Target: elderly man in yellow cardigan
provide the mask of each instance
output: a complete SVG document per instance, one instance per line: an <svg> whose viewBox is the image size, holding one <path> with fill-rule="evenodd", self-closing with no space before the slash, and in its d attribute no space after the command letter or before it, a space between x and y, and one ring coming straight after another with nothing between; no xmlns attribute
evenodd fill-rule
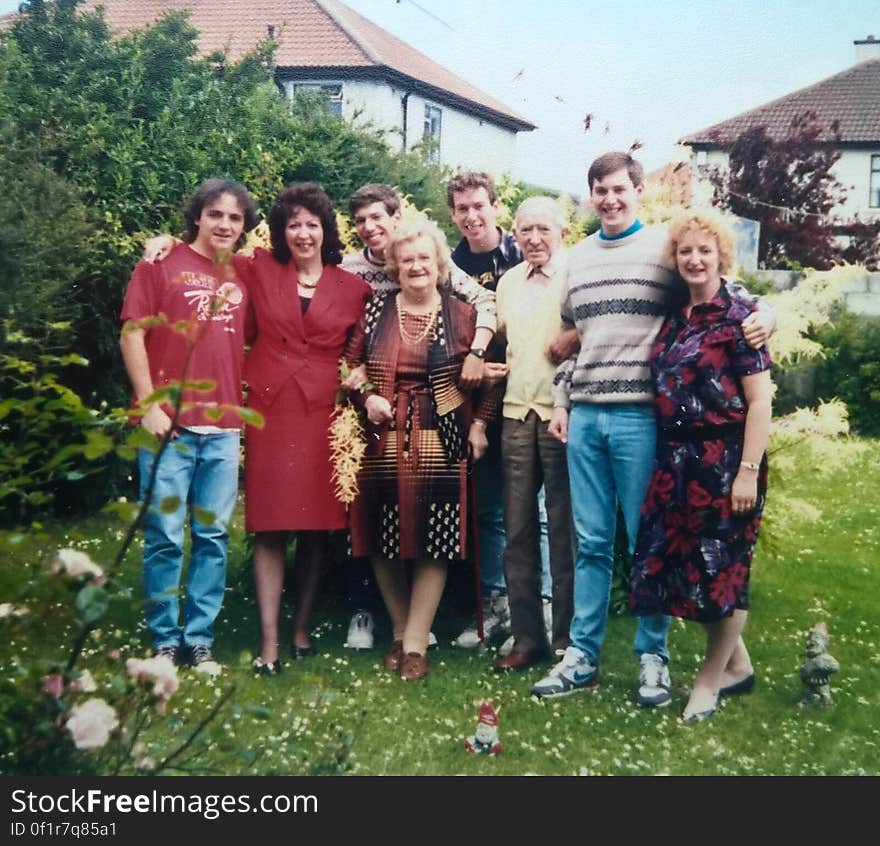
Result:
<svg viewBox="0 0 880 846"><path fill-rule="evenodd" d="M551 390L556 368L546 356L547 348L561 330L560 303L565 267L565 216L559 204L550 197L532 197L524 201L516 212L514 235L525 259L501 277L496 292L499 337L506 339L507 365L486 364L489 378L507 377L503 400L502 455L506 541L504 564L515 644L512 651L495 662L496 671L523 670L553 657L553 650L566 649L573 610L574 540L565 445L547 431L553 408ZM548 643L542 612L540 537L538 493L545 486L552 588L552 643Z"/></svg>

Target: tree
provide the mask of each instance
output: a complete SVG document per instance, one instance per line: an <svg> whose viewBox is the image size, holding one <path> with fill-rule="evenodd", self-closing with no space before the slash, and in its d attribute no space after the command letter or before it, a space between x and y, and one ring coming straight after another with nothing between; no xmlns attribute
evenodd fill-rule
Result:
<svg viewBox="0 0 880 846"><path fill-rule="evenodd" d="M75 330L71 348L90 360L92 367L68 374L72 386L90 402L125 403L127 386L118 355L119 310L127 279L141 251L144 237L159 231L182 232L181 203L205 177L228 176L246 184L266 212L278 190L291 181L315 179L343 209L351 193L364 182L382 181L396 186L419 206L445 215L444 170L414 153L392 153L379 130L347 123L326 114L319 103L299 99L291 103L272 81L271 44L265 43L237 62L222 54L199 58L194 30L185 11L170 11L155 24L114 39L100 12L82 12L79 0L30 0L0 39L0 216L0 321L13 316L18 326L38 336L47 321L72 320Z"/></svg>
<svg viewBox="0 0 880 846"><path fill-rule="evenodd" d="M846 198L846 190L830 171L841 156L837 148L840 139L839 127L836 121L826 128L822 126L815 112L807 111L794 116L785 137L773 138L763 125L744 130L730 145L728 167L714 169L709 176L715 190L715 204L738 215L761 222L759 261L766 267L797 265L825 270L841 259L870 261L872 240L861 229L849 252L844 254L847 245L838 239L843 221L833 218L832 210ZM873 227L873 249L880 230L879 225ZM855 254L862 245L869 255Z"/></svg>

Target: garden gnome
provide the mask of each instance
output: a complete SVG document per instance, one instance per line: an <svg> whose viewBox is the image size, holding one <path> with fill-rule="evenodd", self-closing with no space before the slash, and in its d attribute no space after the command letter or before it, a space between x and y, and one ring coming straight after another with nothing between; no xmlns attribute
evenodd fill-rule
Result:
<svg viewBox="0 0 880 846"><path fill-rule="evenodd" d="M465 739L465 747L470 753L496 755L501 752L502 746L498 739L498 726L499 722L497 714L490 700L483 700L480 705L475 735Z"/></svg>
<svg viewBox="0 0 880 846"><path fill-rule="evenodd" d="M801 708L815 705L827 706L832 704L829 676L839 670L839 663L827 651L830 640L827 627L823 621L815 625L808 634L806 644L806 658L798 671L804 686L804 697L801 703Z"/></svg>

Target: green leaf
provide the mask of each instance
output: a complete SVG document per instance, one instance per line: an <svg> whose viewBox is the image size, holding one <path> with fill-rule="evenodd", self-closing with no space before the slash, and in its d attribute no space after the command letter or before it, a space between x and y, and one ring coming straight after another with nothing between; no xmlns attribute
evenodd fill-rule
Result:
<svg viewBox="0 0 880 846"><path fill-rule="evenodd" d="M139 402L139 406L143 409L148 408L151 404L165 402L175 407L179 403L181 395L180 385L176 382L167 386L157 389L147 397Z"/></svg>
<svg viewBox="0 0 880 846"><path fill-rule="evenodd" d="M58 451L54 455L45 465L47 469L53 469L66 461L72 456L78 454L84 454L86 450L85 446L81 444L69 444Z"/></svg>
<svg viewBox="0 0 880 846"><path fill-rule="evenodd" d="M253 765L257 758L257 754L254 750L250 749L243 749L239 751L239 756L249 765Z"/></svg>
<svg viewBox="0 0 880 846"><path fill-rule="evenodd" d="M78 593L75 600L75 607L84 623L94 623L107 612L109 605L109 597L105 588L90 584L83 587Z"/></svg>
<svg viewBox="0 0 880 846"><path fill-rule="evenodd" d="M187 380L181 383L181 388L191 390L198 392L209 392L215 389L216 385L216 382L212 380Z"/></svg>
<svg viewBox="0 0 880 846"><path fill-rule="evenodd" d="M139 506L135 503L124 501L114 501L106 504L101 510L102 513L108 513L115 514L125 523L131 523L135 516Z"/></svg>
<svg viewBox="0 0 880 846"><path fill-rule="evenodd" d="M114 447L113 440L99 432L91 431L86 433L87 440L87 444L83 450L84 457L92 461L112 451Z"/></svg>
<svg viewBox="0 0 880 846"><path fill-rule="evenodd" d="M134 426L124 440L128 446L139 448L145 448L155 453L157 446L157 439L141 426Z"/></svg>
<svg viewBox="0 0 880 846"><path fill-rule="evenodd" d="M163 498L160 504L160 509L163 514L171 514L178 510L181 504L181 498L176 496Z"/></svg>
<svg viewBox="0 0 880 846"><path fill-rule="evenodd" d="M58 359L58 363L62 366L76 365L81 366L89 366L89 360L81 355L75 353L71 353Z"/></svg>
<svg viewBox="0 0 880 846"><path fill-rule="evenodd" d="M261 429L264 427L265 423L264 417L258 412L247 407L233 407L231 410L238 414L242 421L247 424Z"/></svg>
<svg viewBox="0 0 880 846"><path fill-rule="evenodd" d="M196 505L194 505L192 509L193 514L196 520L205 525L211 525L215 522L216 516L214 512Z"/></svg>

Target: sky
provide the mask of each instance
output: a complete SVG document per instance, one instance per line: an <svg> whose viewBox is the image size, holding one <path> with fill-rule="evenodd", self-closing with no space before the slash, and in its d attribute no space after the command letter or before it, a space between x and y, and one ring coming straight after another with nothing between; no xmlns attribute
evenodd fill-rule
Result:
<svg viewBox="0 0 880 846"><path fill-rule="evenodd" d="M584 194L584 176L591 160L607 150L628 148L637 138L643 145L638 154L649 171L671 160L678 138L846 69L854 63L854 40L873 34L880 38L880 2L876 0L662 0L630 0L613 3L577 0L344 0L349 6L538 125L539 130L518 135L516 161L499 165L498 171L546 188ZM0 0L0 13L16 10L19 0ZM585 133L584 118L592 114L591 129Z"/></svg>

